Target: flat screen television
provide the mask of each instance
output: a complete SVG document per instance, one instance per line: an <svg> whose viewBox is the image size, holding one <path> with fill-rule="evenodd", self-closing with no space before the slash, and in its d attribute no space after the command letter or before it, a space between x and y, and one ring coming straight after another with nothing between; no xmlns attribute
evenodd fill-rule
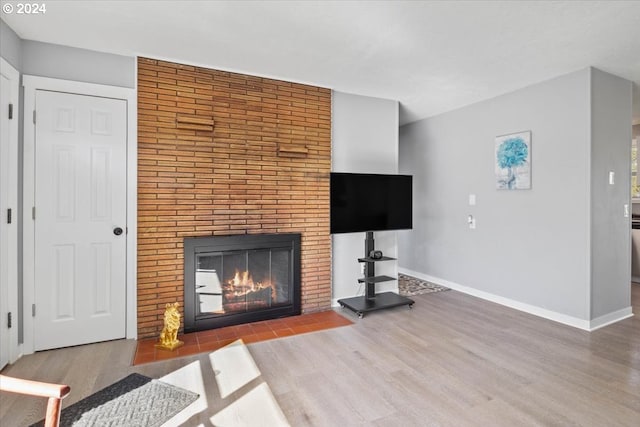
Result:
<svg viewBox="0 0 640 427"><path fill-rule="evenodd" d="M356 173L330 173L330 230L332 234L342 233L412 229L412 176L406 175L362 174Z"/></svg>

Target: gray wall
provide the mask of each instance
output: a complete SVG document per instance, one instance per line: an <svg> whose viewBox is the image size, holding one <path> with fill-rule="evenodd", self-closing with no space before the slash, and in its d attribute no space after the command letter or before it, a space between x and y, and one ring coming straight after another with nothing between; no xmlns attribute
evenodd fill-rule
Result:
<svg viewBox="0 0 640 427"><path fill-rule="evenodd" d="M585 320L589 319L590 243L589 235L590 129L589 68L454 111L407 125L400 128L400 172L414 174L414 230L399 234L399 259L400 267L522 303ZM532 190L496 190L494 172L494 140L496 136L528 130L532 131ZM471 231L467 224L468 214L476 216L477 228ZM469 207L468 194L476 194L478 204ZM621 186L626 178L619 176Z"/></svg>
<svg viewBox="0 0 640 427"><path fill-rule="evenodd" d="M631 269L630 217L624 217L624 205L630 203L630 151L632 112L632 82L592 68L591 79L591 129L592 133L591 166L591 319L596 318L626 308L630 306L630 273ZM609 171L615 172L615 185L609 185Z"/></svg>
<svg viewBox="0 0 640 427"><path fill-rule="evenodd" d="M26 40L22 40L22 48L23 74L84 82L134 88L136 80L136 61L134 57L130 57L58 45Z"/></svg>
<svg viewBox="0 0 640 427"><path fill-rule="evenodd" d="M0 19L0 55L15 68L19 71L22 71L22 57L21 40L17 35L4 21Z"/></svg>
<svg viewBox="0 0 640 427"><path fill-rule="evenodd" d="M21 40L18 36L4 21L0 20L0 55L23 74L77 81L134 88L136 80L136 61L134 57L130 57L28 40Z"/></svg>
<svg viewBox="0 0 640 427"><path fill-rule="evenodd" d="M399 114L397 101L348 94L334 91L332 95L332 172L344 172L397 174L398 160L398 138ZM334 304L337 299L364 294L364 287L358 284L357 279L363 276L356 258L364 256L364 245L365 232L332 235L332 296ZM374 233L376 249L382 250L386 256L397 257L397 244L396 235L400 232L388 231ZM397 262L389 261L376 264L376 274L395 277L397 273ZM377 284L376 291L397 290L397 281Z"/></svg>

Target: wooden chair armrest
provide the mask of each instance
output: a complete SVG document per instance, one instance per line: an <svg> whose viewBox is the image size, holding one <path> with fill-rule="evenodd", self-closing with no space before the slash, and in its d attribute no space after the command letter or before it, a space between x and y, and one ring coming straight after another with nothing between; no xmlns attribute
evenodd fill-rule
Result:
<svg viewBox="0 0 640 427"><path fill-rule="evenodd" d="M67 385L56 384L22 379L15 378L3 375L0 375L0 390L16 393L42 397L62 399L68 395L70 391L70 387Z"/></svg>
<svg viewBox="0 0 640 427"><path fill-rule="evenodd" d="M59 423L61 412L61 401L70 393L70 387L66 385L41 382L16 378L3 375L0 375L0 391L4 391L21 394L39 397L46 397L48 399L44 424L45 427L59 427Z"/></svg>

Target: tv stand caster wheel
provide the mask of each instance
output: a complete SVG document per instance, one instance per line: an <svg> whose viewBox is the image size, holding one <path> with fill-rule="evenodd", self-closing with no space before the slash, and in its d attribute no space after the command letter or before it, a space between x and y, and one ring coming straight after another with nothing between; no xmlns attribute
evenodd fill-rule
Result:
<svg viewBox="0 0 640 427"><path fill-rule="evenodd" d="M411 304L408 306L410 310L411 309L413 308L413 304Z"/></svg>
<svg viewBox="0 0 640 427"><path fill-rule="evenodd" d="M358 318L362 319L364 317L364 313L356 313L358 314Z"/></svg>
<svg viewBox="0 0 640 427"><path fill-rule="evenodd" d="M343 308L346 306L342 303L339 303L340 307Z"/></svg>

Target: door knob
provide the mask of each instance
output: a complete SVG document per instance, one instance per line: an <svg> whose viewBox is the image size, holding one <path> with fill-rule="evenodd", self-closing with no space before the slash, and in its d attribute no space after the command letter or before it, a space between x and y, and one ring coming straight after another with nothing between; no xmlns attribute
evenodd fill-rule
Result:
<svg viewBox="0 0 640 427"><path fill-rule="evenodd" d="M119 227L117 227L113 229L113 233L117 236L121 235L123 233L123 229Z"/></svg>

